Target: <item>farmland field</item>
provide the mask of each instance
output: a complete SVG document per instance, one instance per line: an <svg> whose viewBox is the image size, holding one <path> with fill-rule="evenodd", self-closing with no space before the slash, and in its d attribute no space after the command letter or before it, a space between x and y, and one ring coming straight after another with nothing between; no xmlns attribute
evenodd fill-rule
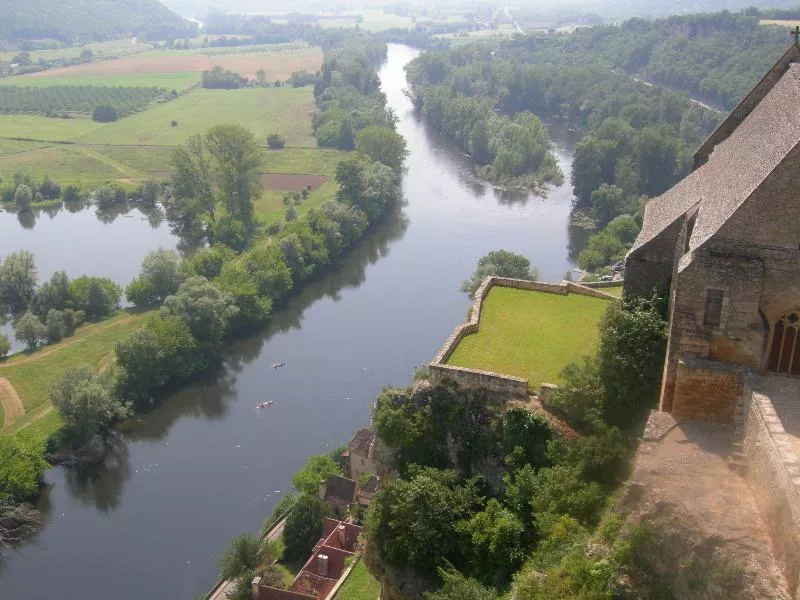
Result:
<svg viewBox="0 0 800 600"><path fill-rule="evenodd" d="M50 141L69 141L104 126L104 125L87 118L65 119L50 118L42 116L28 115L0 115L0 137L9 138L21 138Z"/></svg>
<svg viewBox="0 0 800 600"><path fill-rule="evenodd" d="M135 73L124 75L74 75L65 74L66 69L57 69L41 72L40 74L11 77L0 79L0 85L12 85L36 87L59 85L88 85L122 87L157 87L169 90L182 90L200 82L200 74L196 72L150 73Z"/></svg>
<svg viewBox="0 0 800 600"><path fill-rule="evenodd" d="M75 46L64 48L29 51L30 59L35 63L41 58L48 60L63 58L77 58L85 48L102 57L121 56L147 50L153 46L148 43L133 43L131 39L125 39L105 42L90 43L85 46ZM0 52L0 61L9 62L22 51L16 50L12 51Z"/></svg>
<svg viewBox="0 0 800 600"><path fill-rule="evenodd" d="M158 51L142 53L113 60L101 61L44 71L6 80L25 81L40 78L52 78L142 74L161 74L193 72L198 73L218 65L253 79L259 69L264 69L268 81L287 79L294 71L303 70L314 72L319 69L322 63L322 49L315 47L297 47L281 45L277 52L267 46L263 46L263 51L251 51L246 47L232 53L228 47L224 53L214 49L182 51Z"/></svg>
<svg viewBox="0 0 800 600"><path fill-rule="evenodd" d="M92 131L77 141L88 143L113 144L181 145L189 136L207 131L211 126L219 124L239 124L251 130L259 140L266 140L268 133L277 132L283 135L290 146L314 146L309 116L313 109L313 92L310 87L298 88L283 87L230 90L216 90L198 89L165 104L156 105L149 109ZM175 127L170 126L171 120L177 120L179 125Z"/></svg>

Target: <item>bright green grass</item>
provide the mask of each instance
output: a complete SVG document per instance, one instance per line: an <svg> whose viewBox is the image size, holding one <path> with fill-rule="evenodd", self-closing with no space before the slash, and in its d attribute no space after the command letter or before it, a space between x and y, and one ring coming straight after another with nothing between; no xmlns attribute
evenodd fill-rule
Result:
<svg viewBox="0 0 800 600"><path fill-rule="evenodd" d="M115 344L141 326L154 311L135 313L123 312L110 319L82 327L72 336L55 345L47 346L32 355L15 355L0 365L0 375L11 382L21 399L26 412L26 417L21 424L15 423L14 430L25 426L47 413L46 408L49 404L48 395L51 386L68 368L87 365L97 368L106 363L112 358Z"/></svg>
<svg viewBox="0 0 800 600"><path fill-rule="evenodd" d="M0 79L0 85L13 85L38 87L58 85L86 85L120 87L157 87L169 90L182 90L200 82L200 73L194 72L159 73L143 73L119 75L76 75L68 71L51 70L46 75L32 76L22 76Z"/></svg>
<svg viewBox="0 0 800 600"><path fill-rule="evenodd" d="M257 215L266 225L284 220L287 207L282 201L284 192L269 190L264 192L254 204L254 208ZM335 181L329 180L311 193L306 200L302 200L300 205L294 205L298 219L302 219L311 209L321 206L324 202L335 198L338 186Z"/></svg>
<svg viewBox="0 0 800 600"><path fill-rule="evenodd" d="M359 560L335 596L335 600L377 600L380 590L380 585L369 572L363 560Z"/></svg>
<svg viewBox="0 0 800 600"><path fill-rule="evenodd" d="M0 115L0 137L6 138L11 137L50 141L69 141L93 131L105 125L86 118L66 119L49 118L44 116L22 115ZM6 142L0 142L4 146Z"/></svg>
<svg viewBox="0 0 800 600"><path fill-rule="evenodd" d="M21 153L0 156L0 176L6 179L19 172L39 180L47 175L60 184L79 183L99 183L124 179L143 179L143 175L118 163L102 154L100 149L68 145L55 145Z"/></svg>
<svg viewBox="0 0 800 600"><path fill-rule="evenodd" d="M348 156L349 152L332 149L309 148L290 148L278 151L265 151L265 172L278 173L304 173L328 175L333 176L339 162Z"/></svg>
<svg viewBox="0 0 800 600"><path fill-rule="evenodd" d="M33 151L44 147L48 144L37 142L28 142L12 140L2 140L0 143L0 156L16 154Z"/></svg>
<svg viewBox="0 0 800 600"><path fill-rule="evenodd" d="M181 145L192 135L206 132L212 125L225 124L239 124L251 130L264 144L269 133L278 132L286 138L288 145L310 146L314 144L309 115L313 110L313 93L310 87L296 88L282 87L232 90L217 90L197 89L166 104L155 105L151 108L102 127L80 138L80 142L113 144ZM173 119L178 121L179 127L171 127L170 123Z"/></svg>
<svg viewBox="0 0 800 600"><path fill-rule="evenodd" d="M622 297L623 288L622 284L619 285L601 288L598 288L599 291L607 293L614 296L618 298Z"/></svg>
<svg viewBox="0 0 800 600"><path fill-rule="evenodd" d="M564 296L542 292L496 287L491 289L483 304L478 332L464 337L446 363L451 365L495 372L527 378L532 389L537 389L542 382L561 383L560 373L566 364L594 353L598 342L598 323L608 305L608 300L575 294Z"/></svg>

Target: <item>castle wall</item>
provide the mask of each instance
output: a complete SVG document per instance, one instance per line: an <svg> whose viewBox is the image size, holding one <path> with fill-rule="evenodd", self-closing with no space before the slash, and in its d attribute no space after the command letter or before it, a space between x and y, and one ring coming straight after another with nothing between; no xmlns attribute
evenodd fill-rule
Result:
<svg viewBox="0 0 800 600"><path fill-rule="evenodd" d="M674 416L696 420L726 423L733 423L737 400L742 389L740 372L726 364L700 359L679 360L676 371L674 397L671 411Z"/></svg>
<svg viewBox="0 0 800 600"><path fill-rule="evenodd" d="M770 528L775 551L782 563L788 583L796 598L800 580L800 547L798 543L800 532L800 463L791 441L785 430L768 397L746 389L744 393L748 406L744 451L747 461L747 474L760 509Z"/></svg>

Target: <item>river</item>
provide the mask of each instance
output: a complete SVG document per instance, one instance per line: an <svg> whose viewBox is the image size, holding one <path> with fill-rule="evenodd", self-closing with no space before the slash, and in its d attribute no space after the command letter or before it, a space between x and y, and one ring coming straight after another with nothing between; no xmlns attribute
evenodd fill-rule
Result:
<svg viewBox="0 0 800 600"><path fill-rule="evenodd" d="M218 557L237 533L255 532L281 494L289 490L291 476L310 454L332 450L368 421L370 405L384 385L407 386L414 366L428 362L456 324L464 319L470 300L458 287L471 273L478 258L492 249L505 248L529 256L546 280L560 280L569 267L571 190L568 184L551 191L547 198L498 192L475 179L464 156L422 123L403 94L405 79L403 68L418 52L405 46L390 45L388 60L380 71L382 87L399 118L398 130L407 138L410 155L402 189L407 200L330 274L306 287L286 308L278 311L264 332L230 346L219 372L175 395L126 433L127 445L101 468L83 473L56 467L47 473L48 486L40 501L47 523L39 536L12 552L5 551L0 580L0 598L42 600L55 596L88 600L192 598L210 588L216 578ZM564 143L556 148L567 183L572 155ZM256 410L255 405L266 398L275 402L268 410ZM275 361L285 361L285 368L271 369Z"/></svg>

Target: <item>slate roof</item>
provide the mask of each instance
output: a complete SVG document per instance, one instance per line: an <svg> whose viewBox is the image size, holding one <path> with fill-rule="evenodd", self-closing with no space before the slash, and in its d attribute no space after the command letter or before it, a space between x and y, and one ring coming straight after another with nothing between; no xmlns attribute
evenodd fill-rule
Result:
<svg viewBox="0 0 800 600"><path fill-rule="evenodd" d="M370 445L371 445L374 440L375 436L374 432L369 428L363 428L358 431L350 442L348 448L351 453L356 452L364 456L368 455Z"/></svg>
<svg viewBox="0 0 800 600"><path fill-rule="evenodd" d="M651 200L646 206L642 229L632 249L631 253L653 239L662 231L699 202L699 209L689 245L689 251L697 249L719 230L722 226L800 141L800 64L792 64L761 101L727 138L716 146L708 161L662 195Z"/></svg>

